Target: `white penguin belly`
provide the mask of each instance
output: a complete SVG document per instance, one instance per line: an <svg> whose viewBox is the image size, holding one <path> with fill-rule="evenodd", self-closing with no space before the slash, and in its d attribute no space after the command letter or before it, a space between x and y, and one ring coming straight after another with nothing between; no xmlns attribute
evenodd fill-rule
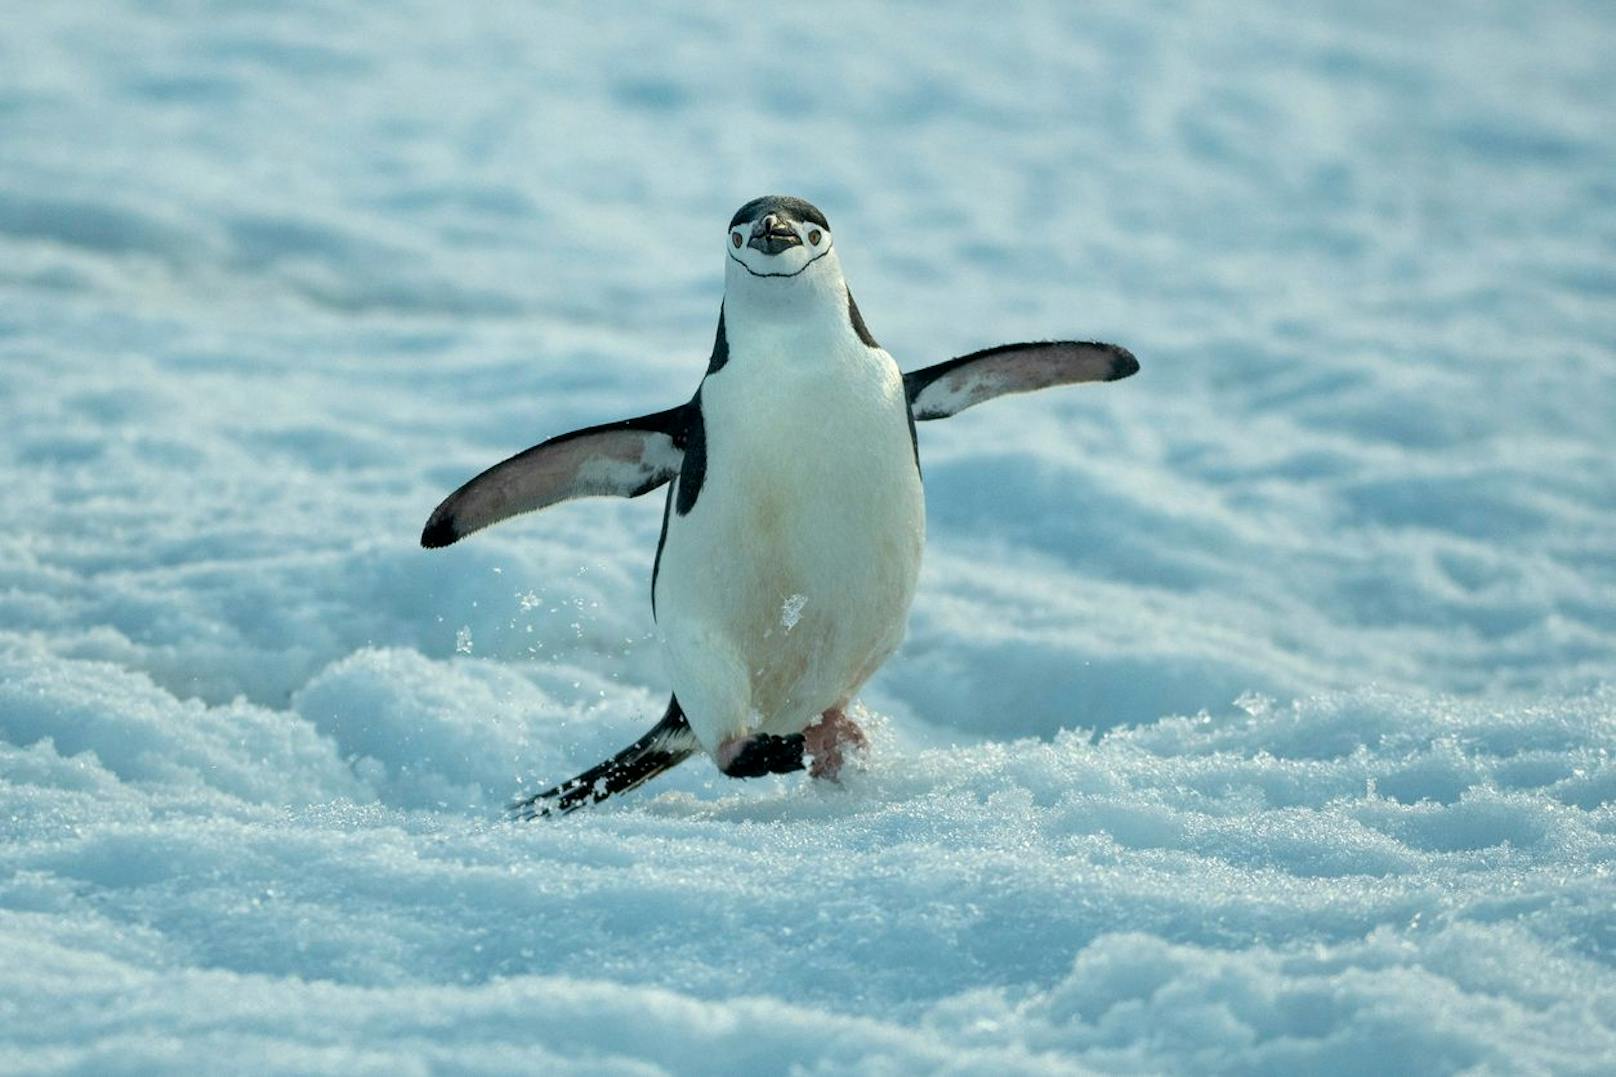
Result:
<svg viewBox="0 0 1616 1077"><path fill-rule="evenodd" d="M657 619L673 687L698 738L710 752L726 737L746 732L792 733L803 729L828 708L845 703L901 642L906 615L913 597L924 538L923 493L912 449L901 377L889 357L860 348L820 364L725 369L707 380L702 391L707 465L699 496L689 515L671 515L657 580ZM753 389L761 376L770 379L766 391Z"/></svg>

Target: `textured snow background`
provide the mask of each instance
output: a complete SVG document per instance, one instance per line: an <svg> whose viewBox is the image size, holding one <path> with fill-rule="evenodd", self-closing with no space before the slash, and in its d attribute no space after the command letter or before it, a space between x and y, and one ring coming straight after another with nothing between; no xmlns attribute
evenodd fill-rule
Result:
<svg viewBox="0 0 1616 1077"><path fill-rule="evenodd" d="M1197 4L726 11L432 4L7 4L0 43L0 1071L285 1071L912 1072L1607 1072L1616 1044L1616 355L1616 21L1608 4ZM723 223L745 198L782 190L823 206L871 330L908 367L1006 340L1077 335L1126 343L1145 365L1132 381L1003 401L921 430L932 536L909 643L866 693L877 750L840 790L784 779L737 785L694 762L640 795L556 825L507 826L498 808L518 788L567 776L641 733L665 699L646 595L661 499L570 504L429 554L415 540L436 500L477 470L552 433L685 400L703 369L721 292Z"/></svg>

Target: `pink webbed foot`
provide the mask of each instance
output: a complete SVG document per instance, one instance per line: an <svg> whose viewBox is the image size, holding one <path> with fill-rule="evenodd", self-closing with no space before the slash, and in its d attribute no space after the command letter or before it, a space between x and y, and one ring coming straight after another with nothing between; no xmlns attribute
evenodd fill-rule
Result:
<svg viewBox="0 0 1616 1077"><path fill-rule="evenodd" d="M824 712L820 720L806 728L803 733L805 750L812 758L810 773L813 778L836 779L848 752L867 750L868 740L862 729L839 708L833 708Z"/></svg>

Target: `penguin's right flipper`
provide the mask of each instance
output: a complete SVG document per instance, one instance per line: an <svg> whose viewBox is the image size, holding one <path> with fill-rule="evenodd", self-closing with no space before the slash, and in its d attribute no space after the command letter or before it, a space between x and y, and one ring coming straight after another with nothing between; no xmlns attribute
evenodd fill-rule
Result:
<svg viewBox="0 0 1616 1077"><path fill-rule="evenodd" d="M662 719L639 740L610 759L555 787L514 801L506 809L514 819L527 820L568 813L580 807L597 803L615 794L631 790L688 758L700 747L675 697L671 699Z"/></svg>
<svg viewBox="0 0 1616 1077"><path fill-rule="evenodd" d="M1049 341L1000 345L903 374L903 379L913 418L918 422L950 417L974 405L999 396L1066 384L1120 380L1139 371L1139 361L1125 348L1112 344L1084 341Z"/></svg>
<svg viewBox="0 0 1616 1077"><path fill-rule="evenodd" d="M444 547L475 531L516 514L534 511L567 499L594 495L639 496L673 479L679 472L683 459L689 404L678 408L561 434L491 467L461 486L435 509L422 532L421 545L430 548Z"/></svg>

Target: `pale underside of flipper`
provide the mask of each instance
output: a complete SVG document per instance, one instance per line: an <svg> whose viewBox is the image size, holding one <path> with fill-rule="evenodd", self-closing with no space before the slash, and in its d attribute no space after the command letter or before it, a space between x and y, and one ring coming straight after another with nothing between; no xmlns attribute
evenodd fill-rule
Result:
<svg viewBox="0 0 1616 1077"><path fill-rule="evenodd" d="M1126 348L1099 342L1057 341L1000 345L904 374L905 389L916 422L945 418L992 398L1067 384L1119 380L1139 371L1139 363Z"/></svg>
<svg viewBox="0 0 1616 1077"><path fill-rule="evenodd" d="M422 532L421 545L430 548L444 547L475 531L512 516L541 509L568 499L590 496L637 497L675 478L682 463L688 404L677 408L571 432L548 440L491 467L461 486L435 509Z"/></svg>

